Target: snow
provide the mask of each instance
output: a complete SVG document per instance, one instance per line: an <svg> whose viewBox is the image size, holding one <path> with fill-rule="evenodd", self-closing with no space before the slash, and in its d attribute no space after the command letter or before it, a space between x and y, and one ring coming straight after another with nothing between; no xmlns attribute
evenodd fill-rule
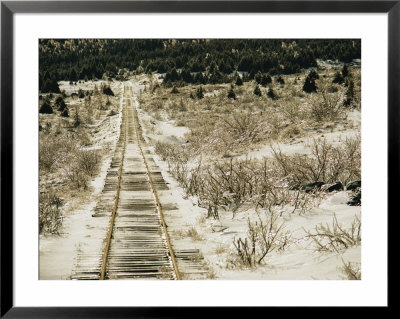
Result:
<svg viewBox="0 0 400 319"><path fill-rule="evenodd" d="M285 223L284 231L289 233L293 242L285 251L274 251L266 257L266 262L251 269L234 267L230 261L234 256L233 240L240 237L245 238L247 231L247 219L257 217L254 209L245 207L234 215L230 211L219 210L220 220L206 219L207 209L198 207L196 197L186 197L184 191L169 173L167 163L155 155L154 160L161 169L164 179L169 186L170 190L162 195L169 201L176 204L176 209L164 211L165 218L172 243L175 248L194 248L199 249L210 269L218 280L294 280L336 280L343 279L343 274L337 269L343 265L341 261L361 263L361 246L355 246L339 252L319 253L313 248L311 240L306 238L306 231L311 231L319 224L332 224L334 216L348 229L356 216L361 216L361 207L346 205L350 192L342 191L325 194L320 204L304 214L291 213L287 210L283 212L280 221ZM78 204L65 217L61 236L41 236L40 241L40 279L68 279L73 268L77 252L83 245L85 250L96 251L99 247L101 229L105 227L105 219L92 218L91 214L102 188L111 157L109 154L103 161L101 172L92 182L94 190L90 202ZM303 146L316 138L326 138L328 142L338 145L347 138L359 134L361 122L360 112L354 111L348 115L348 121L352 121L353 128L339 128L325 132L310 131L308 135L289 142L276 144L285 154L306 154L310 151ZM185 143L185 134L190 131L185 127L175 125L174 121L157 120L139 108L139 117L146 142L165 141L172 143ZM101 148L105 142L116 144L121 117L121 111L118 116L110 117L99 124L99 131L96 137L94 147ZM257 150L253 150L240 157L259 158L272 155L270 145L264 145ZM135 92L140 91L144 86L142 78L131 82ZM199 233L198 238L187 236L188 231L194 228ZM60 89L65 88L62 82Z"/></svg>
<svg viewBox="0 0 400 319"><path fill-rule="evenodd" d="M286 250L282 252L275 251L268 255L265 263L251 269L232 267L228 260L233 258L234 249L233 242L235 238L245 237L247 230L247 218L256 216L254 209L238 212L235 216L230 212L219 209L220 220L206 219L207 210L197 206L197 199L193 197L186 198L184 191L168 172L168 165L157 156L154 156L155 162L161 167L164 179L170 186L170 200L176 202L178 210L164 213L168 225L173 246L178 247L192 246L200 250L207 263L219 280L337 280L345 279L339 268L343 266L343 261L357 264L361 264L361 246L352 247L339 252L316 252L310 239L306 239L306 231L311 231L319 224L332 225L334 215L345 228L350 228L355 216L361 216L361 207L346 205L351 193L344 191L326 194L319 205L302 215L287 212L283 213L281 220L285 223L284 231L289 233L294 243ZM314 138L324 138L335 146L340 144L347 138L360 135L361 113L355 109L349 113L348 121L354 122L352 128L337 128L330 132L319 133L314 129L307 135L292 142L276 144L285 154L309 154L310 150L304 146L311 143ZM147 129L143 134L151 139L170 141L171 136L182 136L182 132L168 122L161 123L154 119L157 129L163 128L162 136L151 134ZM260 158L272 156L271 145L265 145L259 149L240 156L239 158ZM202 240L194 239L183 235L194 226ZM143 111L140 113L143 121L150 121L150 116Z"/></svg>
<svg viewBox="0 0 400 319"><path fill-rule="evenodd" d="M102 162L101 173L90 182L94 188L92 200L87 204L81 205L77 202L78 208L71 206L64 219L62 229L59 236L51 235L40 237L39 245L40 255L40 272L39 276L40 280L70 279L76 260L77 252L83 246L94 245L98 242L90 243L91 234L89 230L94 229L99 225L93 225L101 219L96 219L91 216L96 203L96 199L99 195L102 189L106 175L106 173L111 161L111 157L109 157Z"/></svg>
<svg viewBox="0 0 400 319"><path fill-rule="evenodd" d="M102 243L103 229L108 226L108 219L92 217L93 210L102 191L108 169L110 165L112 157L110 150L113 150L119 137L119 129L122 118L121 110L122 108L122 103L120 103L118 115L106 118L95 124L91 127L98 127L98 132L93 137L94 144L89 148L103 150L106 154L103 158L99 174L92 179L90 183L92 193L88 196L88 200L76 200L66 205L64 214L63 225L59 235L41 235L39 241L39 253L40 270L39 277L42 280L52 280L69 279L75 266L78 251L83 249L91 251L95 251L99 250Z"/></svg>
<svg viewBox="0 0 400 319"><path fill-rule="evenodd" d="M174 120L162 121L155 119L140 109L138 109L139 120L144 131L145 135L149 141L153 140L161 142L166 142L174 144L181 144L185 142L185 134L189 133L189 128L182 126L176 126Z"/></svg>
<svg viewBox="0 0 400 319"><path fill-rule="evenodd" d="M361 246L352 247L340 253L315 253L311 246L311 242L304 239L305 235L304 229L311 230L320 223L331 224L335 213L339 222L348 227L356 215L360 215L360 207L353 207L345 205L350 195L346 192L340 192L329 195L319 207L304 215L300 216L295 214L284 216L285 224L284 231L288 231L297 243L292 245L289 249L283 252L274 252L267 259L267 263L254 269L231 269L228 260L234 249L233 242L234 238L245 237L247 230L247 216L253 212L240 212L232 219L232 213L220 210L220 220L209 219L202 223L206 214L206 210L196 206L196 200L192 198L184 199L182 195L183 191L169 174L162 174L171 187L170 197L177 203L178 211L172 214L167 211L164 216L171 232L171 238L173 245L178 247L191 245L201 251L205 259L216 275L216 279L225 280L231 279L244 280L262 279L267 280L305 280L309 279L332 280L342 279L341 274L337 268L342 266L342 258L347 262L361 263ZM174 230L178 229L185 234L192 226L196 228L199 234L205 240L195 241L187 237L174 236ZM164 170L168 168L157 158L157 164L161 166Z"/></svg>

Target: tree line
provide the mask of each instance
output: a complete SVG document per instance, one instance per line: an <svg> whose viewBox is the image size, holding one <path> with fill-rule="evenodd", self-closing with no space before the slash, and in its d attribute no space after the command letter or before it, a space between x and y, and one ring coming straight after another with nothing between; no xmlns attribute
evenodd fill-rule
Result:
<svg viewBox="0 0 400 319"><path fill-rule="evenodd" d="M149 73L154 72L165 73L165 83L173 84L177 82L186 83L225 83L231 81L233 72L237 71L245 73L249 79L253 79L258 73L274 75L299 73L303 69L316 66L316 59L328 59L346 62L361 58L361 40L351 39L339 40L335 39L321 40L293 39L181 39L177 40L169 39L43 39L39 41L39 85L42 92L57 92L56 82L62 80L71 81L100 79L106 74L108 78L116 78L120 69L125 69L142 73Z"/></svg>

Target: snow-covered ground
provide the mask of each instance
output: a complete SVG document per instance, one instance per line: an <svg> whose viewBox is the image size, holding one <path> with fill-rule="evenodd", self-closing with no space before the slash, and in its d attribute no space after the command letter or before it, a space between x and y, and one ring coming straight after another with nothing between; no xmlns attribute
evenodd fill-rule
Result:
<svg viewBox="0 0 400 319"><path fill-rule="evenodd" d="M242 211L233 216L231 212L219 211L220 220L206 219L207 211L197 206L196 198L184 198L184 191L168 172L168 165L156 156L156 163L163 169L163 177L169 185L171 190L171 196L177 204L178 211L166 212L165 217L170 229L179 230L178 233L171 232L172 243L178 246L191 244L193 248L200 249L205 259L216 275L216 279L266 279L270 280L291 279L343 279L338 267L343 266L342 259L347 262L361 263L361 246L353 247L339 253L318 253L314 251L311 241L305 238L306 234L304 230L311 230L320 223L331 224L335 213L339 223L343 224L346 228L350 226L356 215L360 216L360 207L345 205L349 198L349 193L344 191L331 193L324 198L320 205L304 215L285 213L283 217L285 224L284 232L289 232L293 243L288 249L282 252L274 252L267 259L267 263L253 269L232 269L229 260L234 251L233 240L240 237L246 237L247 227L247 217L255 213L250 211ZM197 231L201 240L181 235L187 233L193 226Z"/></svg>
<svg viewBox="0 0 400 319"><path fill-rule="evenodd" d="M287 211L283 213L281 221L285 223L284 232L288 233L291 239L291 243L285 251L274 251L266 257L266 262L254 268L233 267L230 261L234 256L235 248L233 244L234 239L245 238L247 231L247 218L256 216L254 209L242 210L235 214L219 209L220 220L206 219L207 209L198 207L196 197L187 198L184 191L168 171L168 164L155 155L155 161L162 169L164 178L170 187L170 195L177 204L178 210L164 213L169 229L172 242L175 246L189 245L200 250L206 261L212 270L216 279L229 279L306 280L332 280L345 279L344 275L339 268L343 266L343 262L350 262L359 267L361 260L361 246L356 246L336 252L316 252L311 239L306 237L306 231L313 231L318 224L332 225L335 214L339 223L346 229L350 228L356 216L361 217L361 206L347 206L351 193L347 191L342 191L323 194L320 204L304 214L292 213ZM323 132L312 130L305 136L286 142L274 144L275 147L279 147L283 153L291 155L298 154L309 154L311 150L304 145L310 144L313 139L324 138L334 146L340 145L346 138L352 138L360 134L361 116L359 110L354 110L349 113L347 120L353 124L348 128L339 125L334 128ZM155 119L144 111L140 110L140 116L145 137L150 141L154 140L175 143L185 143L186 128L174 126L174 122L170 120L165 121ZM253 150L236 158L255 158L272 157L271 145L264 145L257 150ZM199 236L190 236L190 231L195 228Z"/></svg>
<svg viewBox="0 0 400 319"><path fill-rule="evenodd" d="M93 81L91 80L86 82L82 81L80 82L82 83L77 82L76 84L71 85L69 81L60 81L58 82L61 93L64 90L66 94L70 95L73 93L78 93L79 89L80 89L85 92L86 91L90 90L90 91L94 90L95 86L99 89L101 88L101 85L110 85L111 89L114 90L114 89L119 87L121 83L118 81L109 81L99 80Z"/></svg>
<svg viewBox="0 0 400 319"><path fill-rule="evenodd" d="M185 197L185 193L168 171L168 165L155 154L154 159L162 171L163 176L170 188L170 200L176 203L177 209L164 212L173 246L195 248L199 249L210 269L210 278L221 279L265 279L272 280L295 279L299 280L308 279L330 280L343 279L343 273L338 270L343 265L343 261L360 264L361 260L361 246L357 246L338 252L320 253L316 252L310 239L306 239L306 231L311 231L321 223L331 225L335 214L339 223L346 228L350 227L355 217L361 215L361 207L346 205L351 193L343 191L324 194L318 206L303 214L283 212L280 221L285 223L284 232L288 232L292 242L285 251L274 251L266 257L266 262L254 268L234 267L231 261L234 256L234 239L246 237L248 217L254 218L256 214L253 208L241 209L234 215L230 211L219 210L220 220L206 219L207 210L198 206L196 197ZM100 174L92 180L93 193L90 200L73 203L67 210L60 236L40 236L40 279L68 279L71 274L77 253L82 245L91 245L95 250L99 244L94 230L105 225L95 225L100 222L90 216L103 186L105 177L111 158L110 154L104 158ZM148 142L161 141L180 144L185 143L185 134L189 131L186 127L176 126L172 120L155 119L140 108L139 117L145 138ZM277 145L284 153L291 154L299 153L305 154L307 149L304 145L314 138L324 137L330 142L339 144L347 137L360 133L360 112L352 111L347 120L354 122L351 129L344 128L322 133L312 132L304 137ZM121 113L117 116L110 117L99 124L98 131L93 138L95 142L93 148L100 148L107 142L113 148L118 138ZM257 158L272 155L269 144L242 156ZM132 81L133 86L140 89L144 87L143 78ZM198 236L189 236L191 229L196 229Z"/></svg>
<svg viewBox="0 0 400 319"><path fill-rule="evenodd" d="M59 235L40 235L39 242L39 247L40 256L39 258L40 268L39 278L42 280L49 280L70 279L71 274L76 262L77 252L85 246L96 251L103 242L98 240L95 231L103 227L107 227L108 223L104 224L104 219L97 219L92 217L93 210L102 191L107 171L110 165L112 157L112 150L114 149L119 137L119 129L122 118L122 114L120 111L117 116L113 116L107 117L92 125L88 125L91 129L96 128L96 133L92 136L93 144L89 149L99 149L105 151L99 174L90 181L90 187L92 191L89 198L79 198L68 203L64 209L63 224L61 229ZM116 84L113 89L119 90ZM121 103L119 107L121 109Z"/></svg>

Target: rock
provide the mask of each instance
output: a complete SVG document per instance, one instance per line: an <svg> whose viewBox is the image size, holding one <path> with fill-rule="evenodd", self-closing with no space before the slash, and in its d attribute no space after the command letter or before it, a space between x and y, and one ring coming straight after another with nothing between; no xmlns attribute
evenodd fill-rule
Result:
<svg viewBox="0 0 400 319"><path fill-rule="evenodd" d="M350 201L347 202L347 205L352 206L361 206L361 188L355 195L350 198Z"/></svg>
<svg viewBox="0 0 400 319"><path fill-rule="evenodd" d="M358 188L361 188L361 180L357 180L359 181L354 181L349 183L346 188L346 190L354 190Z"/></svg>
<svg viewBox="0 0 400 319"><path fill-rule="evenodd" d="M341 182L337 182L335 183L322 185L321 189L327 192L339 191L343 190L343 186Z"/></svg>
<svg viewBox="0 0 400 319"><path fill-rule="evenodd" d="M320 190L322 186L322 185L326 184L323 182L315 182L311 183L302 185L300 189L308 193L316 190Z"/></svg>

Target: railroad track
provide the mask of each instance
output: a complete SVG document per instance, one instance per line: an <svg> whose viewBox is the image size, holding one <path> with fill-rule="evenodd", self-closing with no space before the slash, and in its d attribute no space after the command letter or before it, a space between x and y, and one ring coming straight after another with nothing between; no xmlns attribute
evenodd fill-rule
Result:
<svg viewBox="0 0 400 319"><path fill-rule="evenodd" d="M159 198L159 193L168 190L167 186L159 169L145 145L137 115L132 87L125 84L124 93L122 100L123 112L119 139L106 177L102 195L95 208L93 217L100 220L98 228L95 233L98 238L91 238L93 242L101 241L100 245L95 249L91 246L82 248L78 252L75 270L71 278L87 280L124 279L163 279L178 280L182 278L181 272L197 279L204 279L205 272L200 263L194 261L200 255L197 249L189 249L173 250L164 218L164 209L175 209L173 204L162 205Z"/></svg>

